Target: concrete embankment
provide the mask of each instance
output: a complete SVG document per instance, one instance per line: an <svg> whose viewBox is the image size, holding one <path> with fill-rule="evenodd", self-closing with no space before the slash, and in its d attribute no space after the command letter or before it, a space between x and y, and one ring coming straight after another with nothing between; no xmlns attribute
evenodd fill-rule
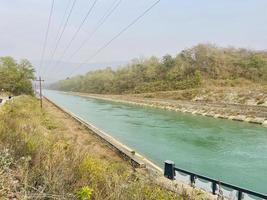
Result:
<svg viewBox="0 0 267 200"><path fill-rule="evenodd" d="M137 153L132 149L121 143L111 136L88 122L87 122L73 113L59 106L48 98L45 98L45 99L64 112L68 114L68 115L76 120L82 125L89 129L104 141L108 143L112 148L116 150L123 155L123 157L130 160L132 164L136 167L145 168L149 168L154 170L160 173L162 173L162 169L141 155Z"/></svg>
<svg viewBox="0 0 267 200"><path fill-rule="evenodd" d="M99 138L105 143L112 149L117 152L120 156L126 160L129 160L134 167L145 169L149 174L151 174L156 183L168 189L176 192L181 193L185 191L189 194L194 194L197 192L205 199L216 199L216 196L212 195L212 194L199 189L194 188L187 184L179 181L173 181L166 179L163 175L163 170L158 166L140 154L136 152L132 149L128 147L109 135L109 134L100 129L96 127L92 124L84 120L73 113L58 105L51 100L45 97L47 101L69 116L77 121L83 126L88 129L92 133Z"/></svg>
<svg viewBox="0 0 267 200"><path fill-rule="evenodd" d="M74 92L71 94L82 96L104 100L130 104L141 106L145 106L180 112L188 113L210 117L247 122L262 125L267 127L267 106L252 106L246 105L224 104L220 104L200 102L181 101L156 99L151 99L139 98L130 96L118 95L102 95L92 94L78 93Z"/></svg>

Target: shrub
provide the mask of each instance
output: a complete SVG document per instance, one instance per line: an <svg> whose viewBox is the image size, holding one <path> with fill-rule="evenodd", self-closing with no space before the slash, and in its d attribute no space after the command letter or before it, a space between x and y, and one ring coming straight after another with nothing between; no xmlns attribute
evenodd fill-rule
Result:
<svg viewBox="0 0 267 200"><path fill-rule="evenodd" d="M93 191L89 186L85 186L81 188L77 193L77 199L80 200L90 200L92 195Z"/></svg>

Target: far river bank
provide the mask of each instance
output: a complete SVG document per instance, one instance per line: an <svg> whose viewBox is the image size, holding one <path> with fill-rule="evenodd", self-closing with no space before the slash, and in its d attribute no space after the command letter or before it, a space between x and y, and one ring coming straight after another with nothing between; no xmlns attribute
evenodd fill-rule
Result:
<svg viewBox="0 0 267 200"><path fill-rule="evenodd" d="M124 103L132 104L141 106L145 106L157 108L179 112L189 113L210 117L226 119L238 121L242 121L261 125L267 127L267 106L261 105L247 105L237 104L215 103L211 103L200 101L171 100L166 99L154 98L137 97L132 95L113 95L91 94L75 92L69 92L69 93L82 96L117 102Z"/></svg>

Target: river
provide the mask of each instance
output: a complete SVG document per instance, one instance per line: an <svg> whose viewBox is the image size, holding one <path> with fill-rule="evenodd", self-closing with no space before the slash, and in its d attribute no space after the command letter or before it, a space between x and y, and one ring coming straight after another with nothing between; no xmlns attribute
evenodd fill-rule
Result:
<svg viewBox="0 0 267 200"><path fill-rule="evenodd" d="M189 114L124 104L67 94L55 91L45 90L45 95L56 103L105 131L118 140L147 157L162 167L165 160L169 159L174 161L177 167L182 168L226 182L263 193L267 193L267 128L258 125L221 119L217 119Z"/></svg>

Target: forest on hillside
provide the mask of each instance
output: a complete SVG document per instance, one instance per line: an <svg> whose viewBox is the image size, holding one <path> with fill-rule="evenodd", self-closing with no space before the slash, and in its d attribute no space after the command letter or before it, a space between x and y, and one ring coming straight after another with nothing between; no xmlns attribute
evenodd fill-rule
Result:
<svg viewBox="0 0 267 200"><path fill-rule="evenodd" d="M267 79L267 51L256 51L247 49L233 48L224 48L209 44L200 44L196 46L182 51L175 56L166 55L161 58L153 57L146 59L136 59L126 66L123 66L116 70L109 67L102 70L91 71L86 74L65 79L50 85L51 89L89 93L110 94L137 93L161 91L186 89L199 87L208 80L223 80L227 81L240 80L248 80L254 82L266 83Z"/></svg>
<svg viewBox="0 0 267 200"><path fill-rule="evenodd" d="M18 62L14 59L11 57L0 57L0 92L7 92L15 95L24 94L33 94L32 81L35 79L34 74L34 69L30 62L28 60L24 59Z"/></svg>

